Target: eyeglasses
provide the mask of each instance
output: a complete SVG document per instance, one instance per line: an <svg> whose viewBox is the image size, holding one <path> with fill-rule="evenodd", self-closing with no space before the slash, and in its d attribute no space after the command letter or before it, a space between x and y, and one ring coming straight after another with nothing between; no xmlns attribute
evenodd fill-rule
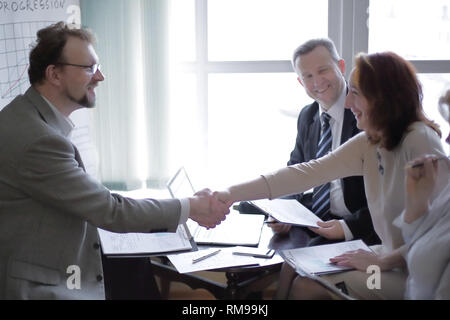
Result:
<svg viewBox="0 0 450 320"><path fill-rule="evenodd" d="M97 63L92 65L84 65L74 64L62 62L58 62L54 64L57 65L65 65L72 66L76 67L83 68L89 71L89 73L94 74L101 68L101 65Z"/></svg>

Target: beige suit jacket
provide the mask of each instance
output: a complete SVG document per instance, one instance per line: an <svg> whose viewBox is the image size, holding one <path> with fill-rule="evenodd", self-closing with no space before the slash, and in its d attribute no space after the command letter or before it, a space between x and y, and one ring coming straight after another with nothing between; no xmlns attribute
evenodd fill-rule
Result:
<svg viewBox="0 0 450 320"><path fill-rule="evenodd" d="M176 200L134 200L111 193L86 173L76 147L66 138L54 112L37 91L31 87L24 95L20 95L0 112L0 299L105 299L101 257L97 227L116 232L136 232L175 231L180 217L180 202ZM74 266L80 270L80 288L73 289L75 271Z"/></svg>

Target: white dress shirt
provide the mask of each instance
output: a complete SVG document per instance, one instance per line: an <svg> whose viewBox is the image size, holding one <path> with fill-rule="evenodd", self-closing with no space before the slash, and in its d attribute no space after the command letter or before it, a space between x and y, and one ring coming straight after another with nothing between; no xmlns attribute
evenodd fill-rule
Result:
<svg viewBox="0 0 450 320"><path fill-rule="evenodd" d="M332 150L336 149L340 146L341 142L342 130L344 118L346 91L345 86L344 88L335 104L333 104L326 112L331 116L330 124L332 135ZM344 200L344 196L341 183L341 180L335 180L330 182L330 209L331 213L339 217L343 217L351 214L351 213L346 206ZM344 220L339 220L344 231L345 239L347 241L352 240L354 237ZM320 117L325 110L320 105L319 112Z"/></svg>

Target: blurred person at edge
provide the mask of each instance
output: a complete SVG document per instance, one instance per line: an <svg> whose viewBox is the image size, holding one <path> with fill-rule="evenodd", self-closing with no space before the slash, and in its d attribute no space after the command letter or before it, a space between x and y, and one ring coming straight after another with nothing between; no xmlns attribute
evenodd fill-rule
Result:
<svg viewBox="0 0 450 320"><path fill-rule="evenodd" d="M448 157L441 157L438 161L435 155L425 155L410 162L406 168L406 193L405 210L393 223L401 229L408 250L405 257L409 273L406 286L405 299L450 299L450 162ZM440 110L443 117L450 123L450 88L439 100ZM450 132L445 142L450 143Z"/></svg>

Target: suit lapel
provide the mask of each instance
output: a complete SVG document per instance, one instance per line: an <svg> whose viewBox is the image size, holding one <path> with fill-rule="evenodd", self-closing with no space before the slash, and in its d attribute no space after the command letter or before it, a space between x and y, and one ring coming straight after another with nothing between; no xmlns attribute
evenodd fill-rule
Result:
<svg viewBox="0 0 450 320"><path fill-rule="evenodd" d="M316 157L319 140L320 136L320 132L321 126L319 114L319 106L317 102L315 102L315 109L314 115L310 124L310 133L311 133L310 137L312 138L311 149L311 157L314 158Z"/></svg>
<svg viewBox="0 0 450 320"><path fill-rule="evenodd" d="M349 109L345 109L344 112L344 118L341 137L341 145L357 133L359 132L359 131L356 126L356 120L353 114Z"/></svg>
<svg viewBox="0 0 450 320"><path fill-rule="evenodd" d="M30 87L25 94L25 97L34 105L41 117L48 125L59 133L67 139L68 132L65 132L64 125L60 123L54 112L44 99L42 97L37 90L32 87ZM79 152L75 145L72 142L72 145L75 151L75 159L78 163L81 168L86 172L84 164L82 160Z"/></svg>
<svg viewBox="0 0 450 320"><path fill-rule="evenodd" d="M84 164L82 160L79 152L77 148L74 144L72 144L74 148L75 152L75 160L79 163L79 167L81 167L86 173L86 170Z"/></svg>
<svg viewBox="0 0 450 320"><path fill-rule="evenodd" d="M42 97L37 90L32 87L30 87L24 95L32 104L36 109L40 115L43 120L52 128L65 137L67 137L70 132L66 124L62 123L60 119L58 119L55 113L45 100Z"/></svg>

